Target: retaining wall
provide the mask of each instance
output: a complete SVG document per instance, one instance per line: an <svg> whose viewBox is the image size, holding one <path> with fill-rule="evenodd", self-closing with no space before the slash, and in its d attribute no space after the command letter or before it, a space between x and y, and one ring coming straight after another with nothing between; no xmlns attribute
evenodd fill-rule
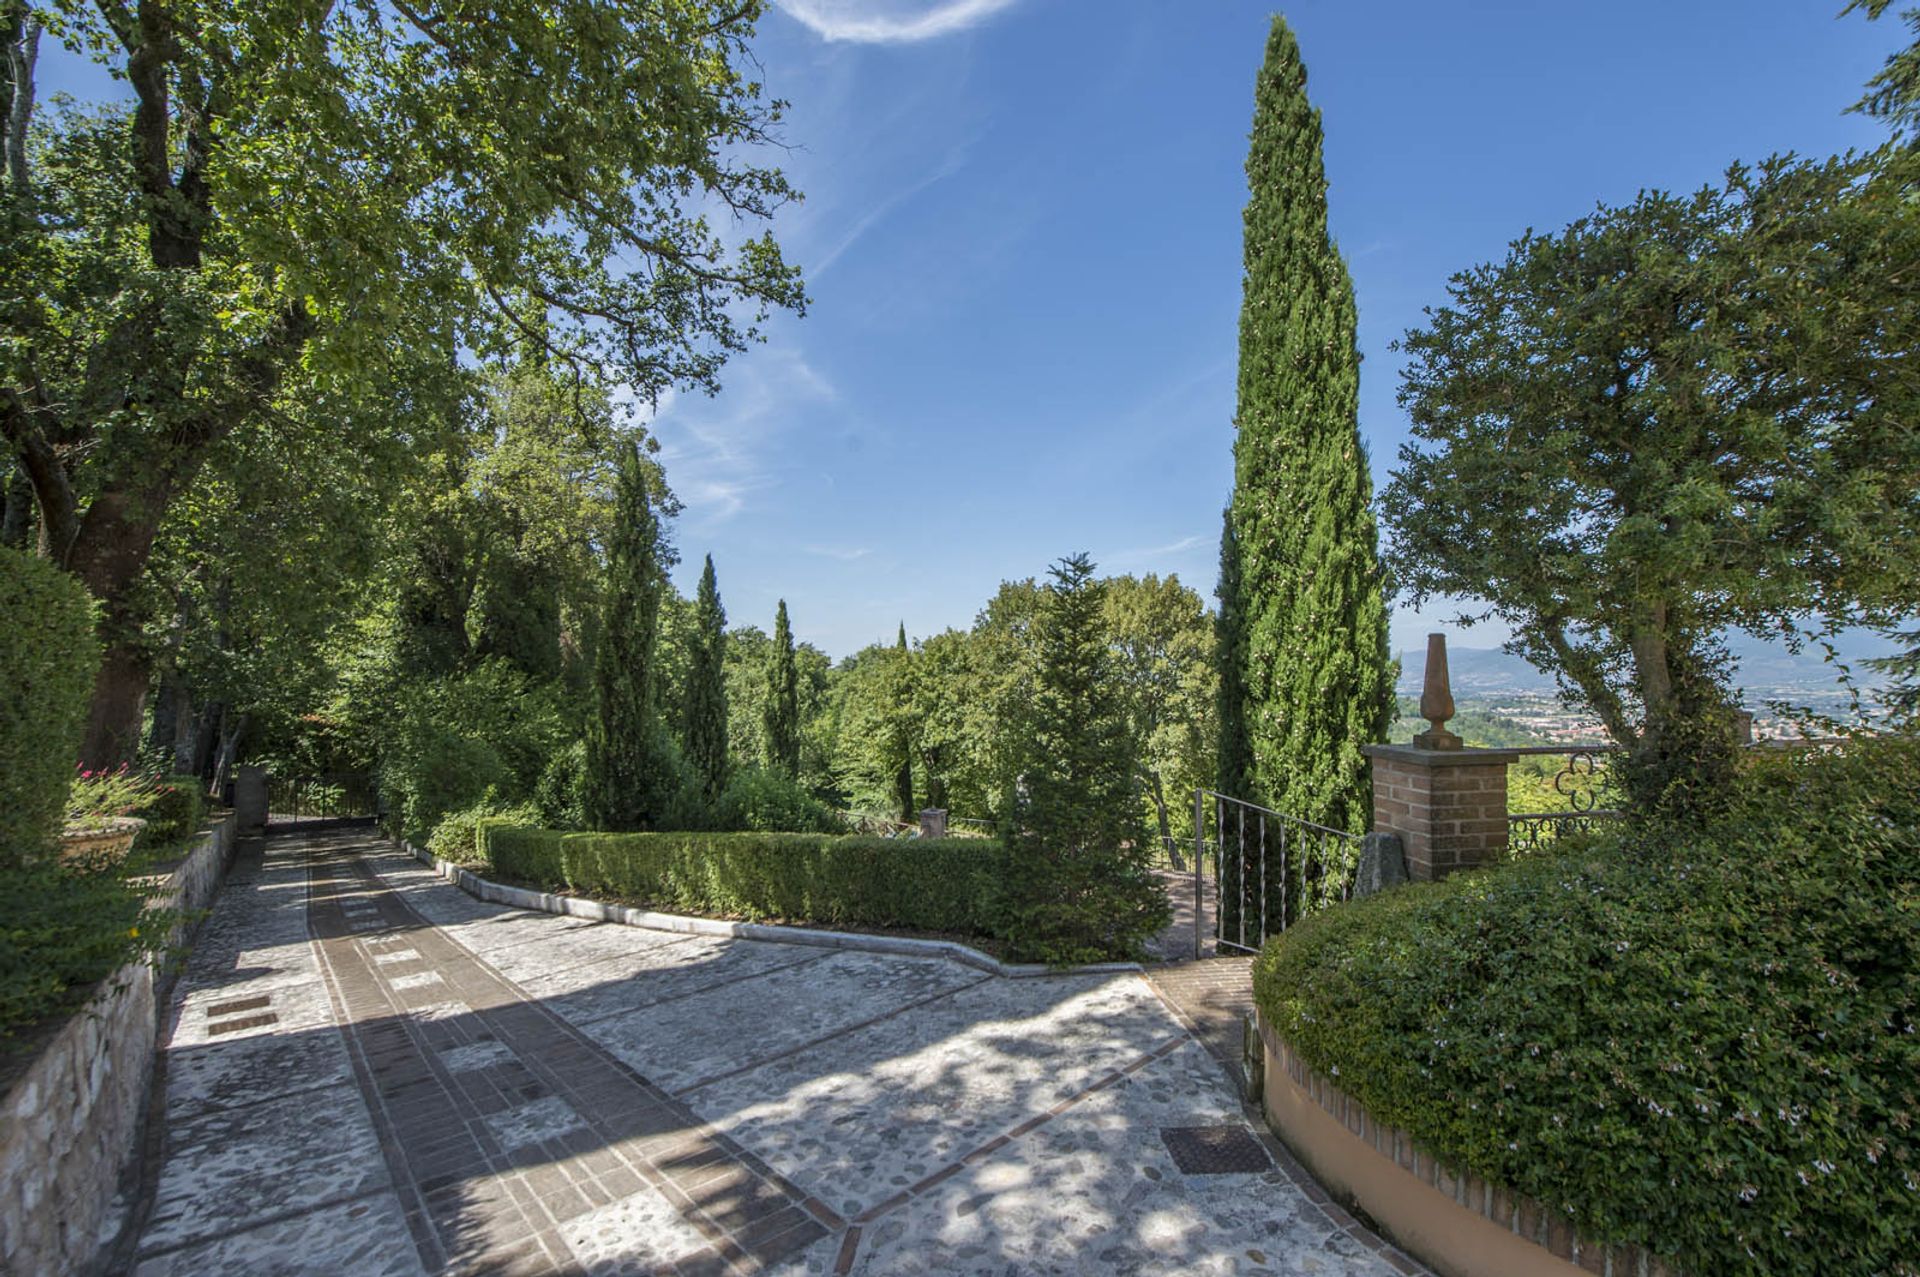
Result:
<svg viewBox="0 0 1920 1277"><path fill-rule="evenodd" d="M170 980L147 962L132 963L101 983L91 998L42 1044L33 1060L13 1078L0 1105L0 1273L22 1277L91 1272L123 1223L116 1190L138 1151L152 1079L160 1016ZM203 910L215 895L233 855L237 821L230 813L207 829L170 873L154 904L158 909ZM175 929L173 940L178 944L190 928L190 920Z"/></svg>
<svg viewBox="0 0 1920 1277"><path fill-rule="evenodd" d="M1264 1057L1263 1108L1269 1125L1334 1197L1358 1206L1394 1241L1445 1277L1577 1277L1583 1273L1612 1277L1677 1277L1663 1262L1638 1246L1593 1244L1577 1236L1565 1217L1456 1166L1437 1160L1398 1128L1378 1122L1364 1106L1307 1063L1263 1021L1259 1028Z"/></svg>

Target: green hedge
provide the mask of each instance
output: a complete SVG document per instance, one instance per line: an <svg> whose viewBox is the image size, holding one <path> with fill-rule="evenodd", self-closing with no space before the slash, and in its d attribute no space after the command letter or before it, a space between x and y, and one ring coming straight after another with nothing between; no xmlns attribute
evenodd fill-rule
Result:
<svg viewBox="0 0 1920 1277"><path fill-rule="evenodd" d="M1271 942L1255 966L1255 993L1264 1016L1310 1063L1333 1075L1381 1121L1401 1126L1433 1153L1561 1211L1592 1240L1636 1243L1697 1274L1920 1273L1920 838L1920 746L1911 740L1853 741L1844 756L1764 760L1751 766L1728 815L1706 829L1628 828L1487 871L1405 888L1318 914Z"/></svg>
<svg viewBox="0 0 1920 1277"><path fill-rule="evenodd" d="M162 847L191 838L200 830L206 811L206 801L199 777L176 775L158 778L146 796L137 804L134 814L147 822L135 846L142 851Z"/></svg>
<svg viewBox="0 0 1920 1277"><path fill-rule="evenodd" d="M614 897L669 911L811 921L836 926L880 926L984 936L999 935L998 885L1004 880L1004 853L999 844L979 839L930 840L773 833L573 833L481 823L477 830L482 859L501 873L523 881L598 897Z"/></svg>
<svg viewBox="0 0 1920 1277"><path fill-rule="evenodd" d="M74 577L46 561L10 548L0 548L0 866L19 864L45 853L59 830L75 769L98 660L92 598Z"/></svg>

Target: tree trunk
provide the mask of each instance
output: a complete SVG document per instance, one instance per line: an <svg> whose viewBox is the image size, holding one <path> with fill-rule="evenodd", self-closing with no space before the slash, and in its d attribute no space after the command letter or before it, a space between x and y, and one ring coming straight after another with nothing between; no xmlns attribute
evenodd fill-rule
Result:
<svg viewBox="0 0 1920 1277"><path fill-rule="evenodd" d="M211 785L211 792L218 793L223 791L230 772L237 759L237 755L249 723L249 714L241 713L231 717L230 722L224 722Z"/></svg>
<svg viewBox="0 0 1920 1277"><path fill-rule="evenodd" d="M150 660L141 641L133 597L157 532L157 514L165 508L171 495L163 481L156 490L135 494L112 490L96 495L81 522L65 563L104 605L99 625L104 657L96 680L80 762L90 768L111 768L127 760L137 748L145 700L150 684Z"/></svg>

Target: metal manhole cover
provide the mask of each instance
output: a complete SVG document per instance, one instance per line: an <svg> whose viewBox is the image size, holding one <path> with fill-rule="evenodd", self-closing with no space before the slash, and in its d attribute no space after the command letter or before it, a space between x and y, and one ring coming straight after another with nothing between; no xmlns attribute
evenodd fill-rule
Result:
<svg viewBox="0 0 1920 1277"><path fill-rule="evenodd" d="M1271 1161L1266 1150L1246 1126L1238 1123L1212 1126L1160 1128L1161 1138L1180 1171L1188 1175L1265 1172L1271 1168Z"/></svg>

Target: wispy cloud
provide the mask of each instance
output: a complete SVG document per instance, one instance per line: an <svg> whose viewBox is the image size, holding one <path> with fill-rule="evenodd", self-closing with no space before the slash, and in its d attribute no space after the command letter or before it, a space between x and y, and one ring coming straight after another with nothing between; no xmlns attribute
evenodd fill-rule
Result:
<svg viewBox="0 0 1920 1277"><path fill-rule="evenodd" d="M872 43L898 43L925 40L975 27L1013 4L1018 0L937 0L933 4L920 0L776 0L782 9L826 40Z"/></svg>
<svg viewBox="0 0 1920 1277"><path fill-rule="evenodd" d="M713 399L685 396L664 400L649 426L661 445L660 457L670 485L682 501L688 517L698 523L722 522L741 512L750 497L777 484L783 465L777 436L791 423L795 408L836 400L837 390L792 347L764 347L729 364L726 388Z"/></svg>
<svg viewBox="0 0 1920 1277"><path fill-rule="evenodd" d="M870 547L839 547L814 544L805 546L805 552L811 555L847 562L856 561L871 555L874 550Z"/></svg>
<svg viewBox="0 0 1920 1277"><path fill-rule="evenodd" d="M1180 555L1199 547L1203 542L1203 537L1195 533L1163 545L1109 552L1099 557L1099 562L1119 565Z"/></svg>
<svg viewBox="0 0 1920 1277"><path fill-rule="evenodd" d="M875 203L854 222L806 271L808 280L817 283L840 258L847 251L877 224L901 206L935 184L951 176L964 166L976 137L969 137L950 149L942 164L918 180Z"/></svg>

